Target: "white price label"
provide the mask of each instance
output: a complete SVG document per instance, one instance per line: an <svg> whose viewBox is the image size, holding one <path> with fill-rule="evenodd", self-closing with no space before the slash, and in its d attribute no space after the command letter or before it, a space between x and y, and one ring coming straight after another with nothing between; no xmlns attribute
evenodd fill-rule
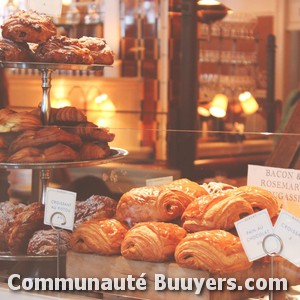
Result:
<svg viewBox="0 0 300 300"><path fill-rule="evenodd" d="M274 239L267 239L264 241L265 237L273 234L273 228L272 223L267 210L266 209L250 215L234 223L236 228L242 244L249 261L253 261L265 256L269 253L275 252L278 248L278 240ZM265 243L265 248L264 250L263 244L263 240ZM265 249L267 249L268 253L267 253Z"/></svg>
<svg viewBox="0 0 300 300"><path fill-rule="evenodd" d="M50 16L60 16L62 11L62 0L28 0L28 5L29 9L31 9L37 12L46 14Z"/></svg>
<svg viewBox="0 0 300 300"><path fill-rule="evenodd" d="M58 189L51 188L47 188L46 191L45 203L45 207L44 224L48 225L52 225L55 227L63 228L64 229L73 230L74 224L75 213L76 199L77 194L76 193Z"/></svg>
<svg viewBox="0 0 300 300"><path fill-rule="evenodd" d="M148 179L146 181L146 186L158 186L162 185L167 184L173 181L173 176L166 176L168 177L163 177Z"/></svg>
<svg viewBox="0 0 300 300"><path fill-rule="evenodd" d="M294 216L285 210L281 210L277 220L274 227L274 233L281 239L282 243L282 250L280 255L294 264L298 267L300 267L300 255L299 251L300 245L300 219Z"/></svg>

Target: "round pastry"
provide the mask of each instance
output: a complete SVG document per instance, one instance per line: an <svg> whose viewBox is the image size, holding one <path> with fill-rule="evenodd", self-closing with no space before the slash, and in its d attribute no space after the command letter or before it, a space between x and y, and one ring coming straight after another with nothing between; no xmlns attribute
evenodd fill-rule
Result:
<svg viewBox="0 0 300 300"><path fill-rule="evenodd" d="M0 60L3 61L22 62L33 61L33 54L26 43L17 43L7 39L0 39Z"/></svg>
<svg viewBox="0 0 300 300"><path fill-rule="evenodd" d="M93 64L94 61L92 57L89 49L83 47L78 41L78 39L71 38L64 36L54 36L44 43L40 44L37 48L35 54L37 61L42 62L55 63L78 64Z"/></svg>
<svg viewBox="0 0 300 300"><path fill-rule="evenodd" d="M111 198L105 196L95 195L91 196L91 197L84 201L78 202L76 203L75 218L75 224L77 225L83 222L84 221L92 219L97 219L99 220L113 217L115 214L116 210L117 202Z"/></svg>
<svg viewBox="0 0 300 300"><path fill-rule="evenodd" d="M103 38L82 36L79 40L80 43L86 48L90 50L95 64L100 64L109 65L113 64L114 60L114 57L113 52L109 46Z"/></svg>
<svg viewBox="0 0 300 300"><path fill-rule="evenodd" d="M89 143L84 143L80 149L80 156L81 160L86 160L101 159L109 156L110 152L110 148L108 144L105 142L87 142Z"/></svg>
<svg viewBox="0 0 300 300"><path fill-rule="evenodd" d="M10 16L1 26L2 30L2 34L3 38L6 38L16 42L26 42L37 43L44 42L52 36L56 34L56 27L51 17L47 16L44 14L40 14L34 11L30 10L25 11L21 10Z"/></svg>
<svg viewBox="0 0 300 300"><path fill-rule="evenodd" d="M36 231L32 237L29 241L27 249L27 255L56 255L58 248L58 232L53 229L48 230L42 230ZM59 250L61 254L65 254L70 246L70 240L71 234L64 230L60 230L60 246Z"/></svg>

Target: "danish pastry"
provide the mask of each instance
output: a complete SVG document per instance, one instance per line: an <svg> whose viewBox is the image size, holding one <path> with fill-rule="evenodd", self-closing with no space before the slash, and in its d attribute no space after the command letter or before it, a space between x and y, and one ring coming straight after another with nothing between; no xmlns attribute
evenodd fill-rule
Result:
<svg viewBox="0 0 300 300"><path fill-rule="evenodd" d="M74 231L71 238L71 249L78 252L91 253L99 254L104 255L109 255L120 254L121 250L121 244L124 238L127 231L127 227L118 221L114 219L108 219L104 220L91 220L83 223L78 227Z"/></svg>
<svg viewBox="0 0 300 300"><path fill-rule="evenodd" d="M122 243L121 250L122 255L127 259L154 262L161 262L174 259L174 252L177 245L186 235L186 231L182 228L175 224L160 222L146 222L137 224L128 231Z"/></svg>
<svg viewBox="0 0 300 300"><path fill-rule="evenodd" d="M0 39L0 60L2 61L23 62L33 61L33 54L30 50L27 44L23 43L16 43L10 40L6 39Z"/></svg>
<svg viewBox="0 0 300 300"><path fill-rule="evenodd" d="M245 253L239 238L226 231L220 230L212 230L208 231L203 231L189 234L178 243L175 252L175 261L182 267L192 269L200 269L208 271L212 273L226 273L242 271L250 268L252 264L248 259Z"/></svg>
<svg viewBox="0 0 300 300"><path fill-rule="evenodd" d="M26 42L37 43L44 42L56 34L57 30L55 25L51 17L36 12L31 10L20 10L12 15L5 21L1 27L2 29L2 34L3 38L9 39L16 42Z"/></svg>

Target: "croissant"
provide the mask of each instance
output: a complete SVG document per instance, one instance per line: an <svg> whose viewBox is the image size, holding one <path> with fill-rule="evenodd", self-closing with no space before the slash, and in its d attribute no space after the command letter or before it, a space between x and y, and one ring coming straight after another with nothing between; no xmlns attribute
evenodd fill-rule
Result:
<svg viewBox="0 0 300 300"><path fill-rule="evenodd" d="M186 231L182 228L175 224L160 222L146 222L137 224L128 231L122 243L121 250L122 255L127 259L154 262L162 262L174 259L174 252L177 245L186 235Z"/></svg>
<svg viewBox="0 0 300 300"><path fill-rule="evenodd" d="M252 206L246 200L241 197L234 196L230 196L226 193L220 193L216 194L213 194L200 197L193 202L187 207L182 216L183 226L188 232L194 232L203 230L218 229L230 229L234 227L234 223L243 217L253 213Z"/></svg>
<svg viewBox="0 0 300 300"><path fill-rule="evenodd" d="M209 231L203 231L189 234L179 242L175 250L175 261L182 267L192 269L199 269L206 270L212 273L226 273L242 271L250 268L252 264L248 259L243 249L240 239L227 231L219 230L213 230Z"/></svg>
<svg viewBox="0 0 300 300"><path fill-rule="evenodd" d="M103 255L107 255L120 254L121 244L124 238L127 231L127 227L118 221L114 219L107 219L105 220L93 220L87 221L81 224L76 228L71 237L70 243L71 249L78 252L99 254Z"/></svg>
<svg viewBox="0 0 300 300"><path fill-rule="evenodd" d="M75 107L69 106L68 106L60 108L56 109L57 108L51 108L50 117L50 123L55 125L64 124L72 124L76 123L87 122L87 118L85 114L80 110Z"/></svg>
<svg viewBox="0 0 300 300"><path fill-rule="evenodd" d="M118 220L130 223L134 223L148 221L168 221L173 220L181 216L186 207L190 201L190 196L185 197L179 196L173 191L163 187L164 186L147 186L149 187L134 188L122 195L118 203L116 214Z"/></svg>
<svg viewBox="0 0 300 300"><path fill-rule="evenodd" d="M110 148L107 143L103 142L102 143L96 142L89 142L83 144L80 149L80 154L81 160L86 160L101 159L109 156L110 154Z"/></svg>
<svg viewBox="0 0 300 300"><path fill-rule="evenodd" d="M254 211L258 211L260 210L267 209L268 212L270 216L270 218L277 216L279 209L278 201L276 197L269 191L259 187L251 186L242 186L230 191L230 195L243 198L250 203L253 208Z"/></svg>

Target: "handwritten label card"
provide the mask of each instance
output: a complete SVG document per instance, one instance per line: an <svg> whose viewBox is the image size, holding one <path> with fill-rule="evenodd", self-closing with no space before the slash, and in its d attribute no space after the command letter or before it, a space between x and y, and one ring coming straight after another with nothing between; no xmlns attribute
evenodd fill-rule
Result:
<svg viewBox="0 0 300 300"><path fill-rule="evenodd" d="M262 257L266 256L267 254L263 247L262 243L265 237L273 233L273 227L267 210L266 209L248 216L234 223L236 228L244 249L249 261L253 261ZM269 252L275 251L278 246L275 240L267 239L265 246Z"/></svg>
<svg viewBox="0 0 300 300"><path fill-rule="evenodd" d="M282 240L283 246L282 250L280 255L294 264L298 267L300 267L300 255L299 251L300 247L300 219L294 216L285 210L281 210L277 220L274 227L274 233Z"/></svg>
<svg viewBox="0 0 300 300"><path fill-rule="evenodd" d="M62 0L28 0L28 8L40 13L44 13L50 16L59 16L61 15L62 7Z"/></svg>
<svg viewBox="0 0 300 300"><path fill-rule="evenodd" d="M283 207L287 211L291 212L298 217L300 217L300 170L289 169L260 166L252 165L248 165L247 185L253 186L257 186L263 188L272 192L279 202L279 206Z"/></svg>
<svg viewBox="0 0 300 300"><path fill-rule="evenodd" d="M75 211L76 199L76 193L58 189L51 188L47 188L46 192L45 203L45 207L44 224L51 225L51 217L52 219L52 225L56 227L62 228L64 229L73 230L74 224Z"/></svg>
<svg viewBox="0 0 300 300"><path fill-rule="evenodd" d="M158 186L162 185L167 184L173 181L173 176L167 176L165 177L161 177L157 178L149 179L146 180L146 186Z"/></svg>

